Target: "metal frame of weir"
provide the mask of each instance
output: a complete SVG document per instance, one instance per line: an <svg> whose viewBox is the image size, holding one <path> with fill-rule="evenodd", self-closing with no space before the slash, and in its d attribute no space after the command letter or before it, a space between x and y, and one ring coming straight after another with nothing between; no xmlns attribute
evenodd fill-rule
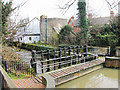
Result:
<svg viewBox="0 0 120 90"><path fill-rule="evenodd" d="M51 50L47 49L49 50L46 50L42 51L44 50L38 51L32 50L32 59L31 59L32 61L31 62L34 69L35 67L36 74L37 72L37 64L38 64L40 65L41 73L41 74L44 73L54 70L57 70L57 68L59 69L63 67L63 66L65 67L74 65L87 62L90 58L90 62L91 60L95 60L97 56L97 55L90 53L86 52L88 51L88 49L87 45L83 45L85 46L78 46L65 48L61 48L54 50L56 49Z"/></svg>

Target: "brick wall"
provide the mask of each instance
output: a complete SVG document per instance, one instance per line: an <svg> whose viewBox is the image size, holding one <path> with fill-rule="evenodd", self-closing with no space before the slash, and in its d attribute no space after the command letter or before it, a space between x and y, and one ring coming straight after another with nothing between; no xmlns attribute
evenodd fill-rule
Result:
<svg viewBox="0 0 120 90"><path fill-rule="evenodd" d="M120 58L117 59L112 57L113 58L105 58L105 66L107 67L120 68Z"/></svg>

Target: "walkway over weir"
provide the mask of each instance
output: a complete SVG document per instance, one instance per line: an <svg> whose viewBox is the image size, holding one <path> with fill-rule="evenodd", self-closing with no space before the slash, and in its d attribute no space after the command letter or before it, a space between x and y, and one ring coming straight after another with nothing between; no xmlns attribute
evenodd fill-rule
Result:
<svg viewBox="0 0 120 90"><path fill-rule="evenodd" d="M81 70L89 68L100 64L105 62L105 59L103 58L99 58L99 59L88 62L81 64L72 66L72 67L61 69L61 70L49 73L49 75L50 75L55 79L68 75L73 73L78 72Z"/></svg>
<svg viewBox="0 0 120 90"><path fill-rule="evenodd" d="M66 82L74 79L89 73L99 69L103 67L104 66L100 64L103 64L105 62L105 58L103 57L99 57L101 58L97 59L83 63L67 67L68 68L64 68L57 70L49 72L43 74L43 76L46 80L47 82L48 80L47 84L47 88L54 88L56 86ZM39 78L39 75L38 76Z"/></svg>

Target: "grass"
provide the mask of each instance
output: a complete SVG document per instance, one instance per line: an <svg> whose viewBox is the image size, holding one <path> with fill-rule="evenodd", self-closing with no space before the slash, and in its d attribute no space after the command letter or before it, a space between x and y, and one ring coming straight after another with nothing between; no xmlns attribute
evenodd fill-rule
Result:
<svg viewBox="0 0 120 90"><path fill-rule="evenodd" d="M11 78L12 79L23 79L27 76L26 75L20 74L17 76L9 72L8 74Z"/></svg>

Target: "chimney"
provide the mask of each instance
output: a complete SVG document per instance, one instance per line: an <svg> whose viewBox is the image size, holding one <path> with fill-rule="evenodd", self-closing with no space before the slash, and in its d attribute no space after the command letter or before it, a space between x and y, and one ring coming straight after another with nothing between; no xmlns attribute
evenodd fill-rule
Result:
<svg viewBox="0 0 120 90"><path fill-rule="evenodd" d="M74 16L73 16L70 18L74 20Z"/></svg>
<svg viewBox="0 0 120 90"><path fill-rule="evenodd" d="M114 12L112 10L110 13L110 18L113 18L114 16Z"/></svg>
<svg viewBox="0 0 120 90"><path fill-rule="evenodd" d="M91 20L92 18L92 13L89 13L88 15L88 19Z"/></svg>

